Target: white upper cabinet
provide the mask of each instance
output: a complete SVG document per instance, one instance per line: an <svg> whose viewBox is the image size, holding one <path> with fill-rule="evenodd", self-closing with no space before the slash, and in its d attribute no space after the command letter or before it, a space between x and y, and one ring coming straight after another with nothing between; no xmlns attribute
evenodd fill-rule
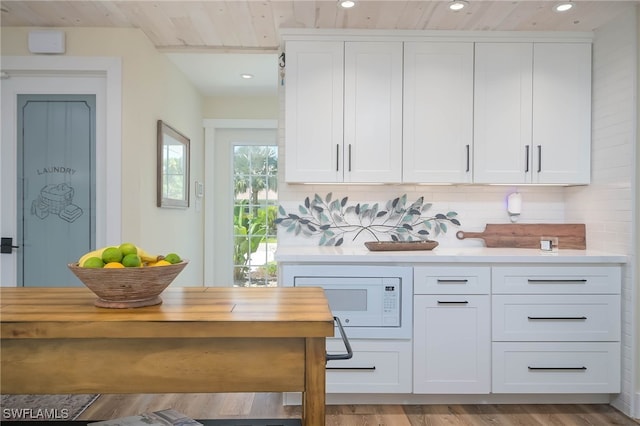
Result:
<svg viewBox="0 0 640 426"><path fill-rule="evenodd" d="M285 179L289 182L341 182L343 178L342 158L343 136L343 94L344 42L322 41L305 42L291 41L286 43L285 134Z"/></svg>
<svg viewBox="0 0 640 426"><path fill-rule="evenodd" d="M586 184L590 183L591 115L591 45L583 43L535 43L533 60L533 145L534 149L533 182L543 184Z"/></svg>
<svg viewBox="0 0 640 426"><path fill-rule="evenodd" d="M402 86L403 82L402 65L403 42L345 42L344 116L344 182L377 182L394 183L401 182L402 176Z"/></svg>
<svg viewBox="0 0 640 426"><path fill-rule="evenodd" d="M531 172L532 66L532 43L477 43L475 47L474 141L474 183L524 183L530 180Z"/></svg>
<svg viewBox="0 0 640 426"><path fill-rule="evenodd" d="M405 183L582 185L590 183L591 127L591 40L586 35L571 37L565 35L518 37L502 34L476 41L470 36L410 36L335 34L329 37L300 37L286 40L285 135L284 158L286 183Z"/></svg>
<svg viewBox="0 0 640 426"><path fill-rule="evenodd" d="M393 183L401 181L402 140L402 42L289 41L286 46L285 180L289 182L323 183L338 182L374 182Z"/></svg>
<svg viewBox="0 0 640 426"><path fill-rule="evenodd" d="M477 43L475 63L474 136L474 183L537 184L588 184L590 179L591 46L587 43L506 43Z"/></svg>
<svg viewBox="0 0 640 426"><path fill-rule="evenodd" d="M404 47L404 97L403 120L403 182L438 183L472 183L473 96L473 59L474 55L473 42L405 42Z"/></svg>

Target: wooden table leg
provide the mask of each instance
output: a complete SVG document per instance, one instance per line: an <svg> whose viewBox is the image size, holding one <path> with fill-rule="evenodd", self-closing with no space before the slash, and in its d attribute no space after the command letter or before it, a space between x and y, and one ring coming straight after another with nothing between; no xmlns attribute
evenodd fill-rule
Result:
<svg viewBox="0 0 640 426"><path fill-rule="evenodd" d="M306 338L305 384L305 390L302 395L302 422L303 426L325 426L325 394L326 390L325 383L326 342L325 338Z"/></svg>

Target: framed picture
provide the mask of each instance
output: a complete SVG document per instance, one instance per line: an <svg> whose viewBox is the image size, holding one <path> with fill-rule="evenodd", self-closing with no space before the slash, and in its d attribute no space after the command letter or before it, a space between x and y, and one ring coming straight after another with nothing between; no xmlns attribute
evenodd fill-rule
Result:
<svg viewBox="0 0 640 426"><path fill-rule="evenodd" d="M157 125L157 206L171 208L189 208L189 186L190 176L189 172L190 162L190 139L185 136L161 120L158 120Z"/></svg>

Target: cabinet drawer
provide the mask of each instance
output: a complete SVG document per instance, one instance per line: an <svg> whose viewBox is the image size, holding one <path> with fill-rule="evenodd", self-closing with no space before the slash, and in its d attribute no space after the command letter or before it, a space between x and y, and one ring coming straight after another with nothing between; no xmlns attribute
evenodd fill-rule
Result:
<svg viewBox="0 0 640 426"><path fill-rule="evenodd" d="M490 267L414 267L414 294L488 294L490 291L491 277L491 271Z"/></svg>
<svg viewBox="0 0 640 426"><path fill-rule="evenodd" d="M492 316L493 341L620 341L620 313L621 301L618 295L497 295L492 298L493 305Z"/></svg>
<svg viewBox="0 0 640 426"><path fill-rule="evenodd" d="M554 266L550 267L534 266L508 267L492 267L492 290L494 294L502 293L557 294L565 293L573 294L586 293L609 294L619 294L621 290L621 272L619 266L599 266L582 265L578 266Z"/></svg>
<svg viewBox="0 0 640 426"><path fill-rule="evenodd" d="M353 357L349 360L343 360L329 361L326 366L326 393L412 393L412 373L411 369L412 357L412 346L410 340L363 340L351 339L351 344L353 351ZM327 339L327 353L344 352L342 341L335 339Z"/></svg>
<svg viewBox="0 0 640 426"><path fill-rule="evenodd" d="M493 343L492 393L620 393L620 343L601 342L593 343L570 343L548 342L526 343L500 343Z"/></svg>

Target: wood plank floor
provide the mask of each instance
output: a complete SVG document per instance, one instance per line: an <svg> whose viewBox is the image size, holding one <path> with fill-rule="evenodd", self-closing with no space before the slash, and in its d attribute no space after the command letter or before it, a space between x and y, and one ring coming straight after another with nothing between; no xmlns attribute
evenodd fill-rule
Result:
<svg viewBox="0 0 640 426"><path fill-rule="evenodd" d="M326 426L501 426L505 425L524 426L594 426L611 425L636 426L640 424L624 415L611 406L603 404L519 405L485 405L328 405L326 409ZM168 408L173 408L193 418L204 419L275 418L300 418L300 406L283 406L281 393L240 393L236 394L181 394L101 395L77 420L105 420Z"/></svg>

